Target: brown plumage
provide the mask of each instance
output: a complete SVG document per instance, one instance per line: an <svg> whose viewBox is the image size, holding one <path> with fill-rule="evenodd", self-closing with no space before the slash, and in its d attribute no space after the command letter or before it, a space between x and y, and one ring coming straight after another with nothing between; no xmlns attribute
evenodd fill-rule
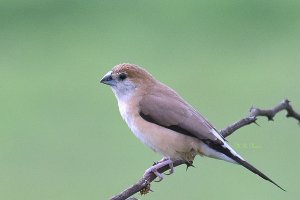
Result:
<svg viewBox="0 0 300 200"><path fill-rule="evenodd" d="M145 70L144 69L137 66L138 65L123 63L125 64L120 64L116 66L112 69L112 74L116 76L122 74L126 74L128 78L132 80L136 83L138 84L142 84L141 87L143 87L143 85L147 85L155 82L155 80L153 76ZM147 84L143 84L146 82L147 82Z"/></svg>
<svg viewBox="0 0 300 200"><path fill-rule="evenodd" d="M145 70L133 64L121 64L116 66L104 76L101 82L110 85L118 101L119 109L122 116L134 134L145 144L155 151L163 155L167 164L172 165L172 161L179 159L189 162L193 160L197 154L203 155L239 164L274 184L282 189L281 187L247 162L229 146L225 140L212 125L204 117L185 101L172 89L157 80ZM162 179L161 175L154 166L153 172Z"/></svg>

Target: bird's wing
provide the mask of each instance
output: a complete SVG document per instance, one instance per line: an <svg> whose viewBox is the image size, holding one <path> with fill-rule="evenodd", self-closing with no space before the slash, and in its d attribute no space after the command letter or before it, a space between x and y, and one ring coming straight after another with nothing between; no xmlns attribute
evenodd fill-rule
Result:
<svg viewBox="0 0 300 200"><path fill-rule="evenodd" d="M281 189L285 190L277 184L264 174L253 166L247 162L232 149L223 139L212 125L202 116L197 112L188 104L180 97L177 95L175 91L168 89L170 90L157 90L154 92L144 95L139 105L139 113L141 117L150 122L189 136L195 137L201 140L206 144L212 149L223 154L237 163L243 166L254 173L258 175L264 179L269 181Z"/></svg>
<svg viewBox="0 0 300 200"><path fill-rule="evenodd" d="M203 140L209 140L215 143L223 144L222 140L215 129L206 119L197 112L188 104L180 97L177 95L175 91L168 89L170 90L157 91L144 95L140 102L139 107L139 113L141 117L150 122L173 130L177 132L197 138Z"/></svg>

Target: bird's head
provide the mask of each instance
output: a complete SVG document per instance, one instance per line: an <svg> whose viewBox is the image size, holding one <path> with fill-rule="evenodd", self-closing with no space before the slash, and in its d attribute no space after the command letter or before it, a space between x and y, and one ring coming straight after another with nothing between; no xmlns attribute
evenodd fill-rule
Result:
<svg viewBox="0 0 300 200"><path fill-rule="evenodd" d="M117 65L110 71L106 74L104 76L101 80L100 82L107 85L111 86L112 89L118 99L130 96L136 91L140 91L144 90L148 87L150 87L154 82L155 84L155 79L147 71L142 68L138 66L133 64L129 64L125 63L126 64L121 64Z"/></svg>

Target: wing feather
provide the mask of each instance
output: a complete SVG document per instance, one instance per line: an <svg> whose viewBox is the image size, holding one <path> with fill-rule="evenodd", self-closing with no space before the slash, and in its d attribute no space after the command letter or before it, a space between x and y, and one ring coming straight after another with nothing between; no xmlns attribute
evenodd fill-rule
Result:
<svg viewBox="0 0 300 200"><path fill-rule="evenodd" d="M148 121L164 127L169 128L177 132L192 136L202 140L203 139L207 139L217 143L223 143L215 133L217 132L213 126L199 113L194 109L180 97L176 92L169 88L167 90L159 91L159 89L153 92L144 95L139 104L140 109L139 111L141 116Z"/></svg>

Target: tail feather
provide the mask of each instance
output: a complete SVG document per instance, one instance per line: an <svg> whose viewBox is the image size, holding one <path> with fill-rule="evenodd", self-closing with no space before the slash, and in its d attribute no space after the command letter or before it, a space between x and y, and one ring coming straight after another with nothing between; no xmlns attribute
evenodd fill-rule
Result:
<svg viewBox="0 0 300 200"><path fill-rule="evenodd" d="M233 159L238 163L252 172L256 174L262 178L270 182L275 185L279 188L284 191L287 191L284 189L268 177L264 174L249 163L246 161L242 160L238 158L237 159Z"/></svg>
<svg viewBox="0 0 300 200"><path fill-rule="evenodd" d="M240 156L239 156L225 141L223 145L214 143L214 142L207 140L202 140L206 145L217 152L221 153L232 160L241 165L252 172L256 174L262 178L270 182L279 188L284 191L287 191L284 189L268 177L245 160ZM223 159L225 158L220 158L220 157L218 158Z"/></svg>

